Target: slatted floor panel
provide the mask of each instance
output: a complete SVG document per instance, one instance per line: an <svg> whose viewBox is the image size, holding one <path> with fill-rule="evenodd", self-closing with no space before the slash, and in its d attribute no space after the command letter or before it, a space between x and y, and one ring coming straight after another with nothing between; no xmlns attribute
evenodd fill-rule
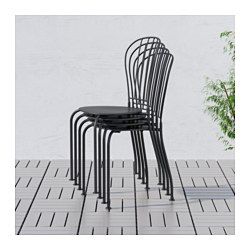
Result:
<svg viewBox="0 0 250 250"><path fill-rule="evenodd" d="M170 201L164 190L158 184L158 169L155 161L149 160L150 189L146 192L145 187L134 173L132 160L116 160L112 162L111 173L111 212L107 211L101 199L97 199L97 194L93 194L94 189L92 161L88 161L86 170L87 180L87 195L82 197L81 193L69 178L69 160L16 160L15 164L16 174L16 234L69 234L92 235L145 235L149 234L170 235L180 234L184 235L207 234L217 235L221 234L226 235L235 234L235 207L234 203L235 189L235 172L234 161L230 160L186 160L169 160L174 182L175 201Z"/></svg>

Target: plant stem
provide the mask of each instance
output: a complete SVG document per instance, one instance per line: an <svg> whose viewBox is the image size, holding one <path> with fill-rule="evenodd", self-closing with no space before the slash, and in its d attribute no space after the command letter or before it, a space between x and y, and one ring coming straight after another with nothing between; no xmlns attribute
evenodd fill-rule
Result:
<svg viewBox="0 0 250 250"><path fill-rule="evenodd" d="M235 111L231 104L227 90L223 82L221 82L223 88L225 92L229 105L230 110L234 121L235 123Z"/></svg>

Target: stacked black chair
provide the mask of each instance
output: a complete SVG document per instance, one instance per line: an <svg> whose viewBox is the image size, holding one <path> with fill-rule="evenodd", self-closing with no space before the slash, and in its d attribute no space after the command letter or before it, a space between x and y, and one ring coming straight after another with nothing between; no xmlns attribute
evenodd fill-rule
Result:
<svg viewBox="0 0 250 250"><path fill-rule="evenodd" d="M134 155L134 169L136 174L138 174L138 179L142 179L142 183L146 185L147 190L149 187L149 181L147 160L145 148L143 132L149 131L157 160L159 184L163 186L172 201L174 200L173 185L172 177L164 144L163 137L162 114L169 76L173 61L173 57L163 43L156 37L144 37L138 39L129 46L125 54L125 68L128 92L128 106L124 107L116 106L94 106L82 107L73 112L70 118L70 179L81 189L83 194L86 195L85 182L85 143L86 133L89 128L93 127L94 135L94 193L98 194L98 198L102 198L109 211L111 207L110 192L110 147L112 135L124 131L130 131Z"/></svg>

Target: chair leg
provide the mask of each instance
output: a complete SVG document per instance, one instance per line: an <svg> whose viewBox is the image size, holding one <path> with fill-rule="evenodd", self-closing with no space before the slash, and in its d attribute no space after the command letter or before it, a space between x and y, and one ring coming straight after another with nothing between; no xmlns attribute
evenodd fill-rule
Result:
<svg viewBox="0 0 250 250"><path fill-rule="evenodd" d="M81 112L80 110L76 110L71 114L70 119L70 180L74 180L74 165L73 167L74 163L74 158L73 154L74 156L73 141L73 120L75 115L79 112Z"/></svg>
<svg viewBox="0 0 250 250"><path fill-rule="evenodd" d="M101 193L102 190L101 185L101 170L102 164L101 149L101 138L102 130L101 126L99 126L98 141L98 198L102 198Z"/></svg>
<svg viewBox="0 0 250 250"><path fill-rule="evenodd" d="M82 114L76 118L74 124L74 185L75 185L79 184L77 182L77 174L78 176L77 168L78 170L77 163L77 151L78 153L77 144L77 124L79 120L85 116L86 115Z"/></svg>
<svg viewBox="0 0 250 250"><path fill-rule="evenodd" d="M82 137L81 132L82 128L85 123L88 122L88 119L87 119L82 122L81 123L78 128L78 189L81 190L81 153L82 155L81 146L82 145L81 138Z"/></svg>
<svg viewBox="0 0 250 250"><path fill-rule="evenodd" d="M109 134L107 142L107 207L106 207L108 210L109 212L111 208L110 191L110 143L112 135L114 132L115 131L111 131Z"/></svg>
<svg viewBox="0 0 250 250"><path fill-rule="evenodd" d="M86 191L85 178L86 180L85 174L86 170L85 172L85 162L86 158L85 160L86 146L86 134L87 130L91 127L93 127L93 124L89 124L88 127L87 125L83 131L82 136L82 167L79 169L82 169L82 195L86 195Z"/></svg>
<svg viewBox="0 0 250 250"><path fill-rule="evenodd" d="M142 179L141 166L141 158L140 153L139 142L138 133L137 135L136 131L134 131L135 145L137 153L137 161L138 165L137 163L138 173L138 179Z"/></svg>
<svg viewBox="0 0 250 250"><path fill-rule="evenodd" d="M155 130L155 136L156 142L159 152L161 159L162 165L161 163L161 168L163 180L163 188L161 189L165 190L169 190L169 183L168 172L166 170L166 163L164 157L164 152L162 151L162 147L159 135L159 133L158 128L156 132Z"/></svg>
<svg viewBox="0 0 250 250"><path fill-rule="evenodd" d="M142 146L142 150L144 161L145 176L146 180L146 188L148 191L149 187L149 182L148 167L146 153L145 145L144 140L143 131L140 131L141 135Z"/></svg>
<svg viewBox="0 0 250 250"><path fill-rule="evenodd" d="M134 132L132 131L130 132L131 136L132 145L134 157L134 168L135 174L138 174L138 168L137 159L137 155L135 143Z"/></svg>
<svg viewBox="0 0 250 250"><path fill-rule="evenodd" d="M103 176L102 174L103 180L103 202L101 203L105 204L106 202L106 192L105 194L106 190L106 137L107 131L105 128L103 135L103 149L102 147L103 151L103 157L102 155L103 161Z"/></svg>
<svg viewBox="0 0 250 250"><path fill-rule="evenodd" d="M145 175L145 163L144 158L143 145L142 145L143 143L142 138L141 131L137 131L139 142L140 155L141 159L141 166L142 180L142 184L146 184Z"/></svg>
<svg viewBox="0 0 250 250"><path fill-rule="evenodd" d="M94 125L94 139L93 137L94 145L94 194L95 194L99 193L97 191L97 122L99 117L98 116L95 120Z"/></svg>
<svg viewBox="0 0 250 250"><path fill-rule="evenodd" d="M167 193L168 195L170 194L170 200L172 201L176 200L174 198L174 194L173 181L171 172L168 159L167 156L165 147L163 137L162 128L160 128L160 134L161 146L163 153L166 164L167 175L168 175L170 187L170 193L169 192L169 188Z"/></svg>
<svg viewBox="0 0 250 250"><path fill-rule="evenodd" d="M136 168L138 176L138 179L141 179L141 169L140 167L141 163L139 153L139 149L137 136L135 131L131 132L133 133L135 148L136 156Z"/></svg>
<svg viewBox="0 0 250 250"><path fill-rule="evenodd" d="M155 137L154 133L150 128L150 135L152 142L156 158L158 167L158 185L162 185L163 184L162 175L163 177L162 173L162 169L161 164L162 166L161 158L159 154L158 148Z"/></svg>

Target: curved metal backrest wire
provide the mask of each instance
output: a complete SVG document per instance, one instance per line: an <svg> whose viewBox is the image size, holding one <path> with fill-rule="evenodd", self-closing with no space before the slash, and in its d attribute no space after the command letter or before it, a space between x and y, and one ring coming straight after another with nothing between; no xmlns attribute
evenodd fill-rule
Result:
<svg viewBox="0 0 250 250"><path fill-rule="evenodd" d="M127 49L125 53L125 70L127 83L128 95L128 105L130 106L134 106L134 100L138 99L137 96L138 98L139 90L137 85L136 87L133 81L131 71L131 66L133 63L134 59L144 51L150 48L153 49L156 45L160 43L160 39L157 37L150 36L146 37L140 38L134 41ZM137 62L137 66L138 66L140 62L138 60Z"/></svg>
<svg viewBox="0 0 250 250"><path fill-rule="evenodd" d="M153 50L153 53L146 54L147 50L142 53L135 59L134 64L133 78L136 86L140 86L143 81L144 85L143 95L138 97L144 100L139 107L147 111L149 118L161 118L163 110L164 103L169 76L173 62L173 55L169 53L168 49L163 46L158 46ZM136 67L138 60L141 63ZM140 61L140 58L140 57L144 58Z"/></svg>
<svg viewBox="0 0 250 250"><path fill-rule="evenodd" d="M132 43L133 46L130 45L126 52L125 57L125 66L127 79L128 87L128 100L130 105L134 106L134 101L136 100L140 100L141 98L139 97L140 91L135 83L133 78L132 77L132 67L134 59L143 52L147 50L150 54L150 52L156 45L160 43L158 38L152 37L145 37L147 38L138 39L136 42ZM139 59L137 62L137 67L139 63ZM131 104L131 99L132 101L132 105ZM139 46L138 44L139 41ZM134 46L137 45L136 47Z"/></svg>
<svg viewBox="0 0 250 250"><path fill-rule="evenodd" d="M149 70L149 61L144 62L144 58L145 58L150 55L156 53L157 49L165 46L161 43L148 43L147 46L150 45L150 48L145 49L140 53L139 54L135 53L137 50L133 51L130 57L129 63L129 77L131 84L132 94L130 98L132 101L133 106L138 107L145 104L146 99L145 96L147 88L148 88L147 79L148 74ZM138 68L139 65L141 65L140 70L140 76L136 75L135 72ZM134 54L136 54L136 57L131 60Z"/></svg>

